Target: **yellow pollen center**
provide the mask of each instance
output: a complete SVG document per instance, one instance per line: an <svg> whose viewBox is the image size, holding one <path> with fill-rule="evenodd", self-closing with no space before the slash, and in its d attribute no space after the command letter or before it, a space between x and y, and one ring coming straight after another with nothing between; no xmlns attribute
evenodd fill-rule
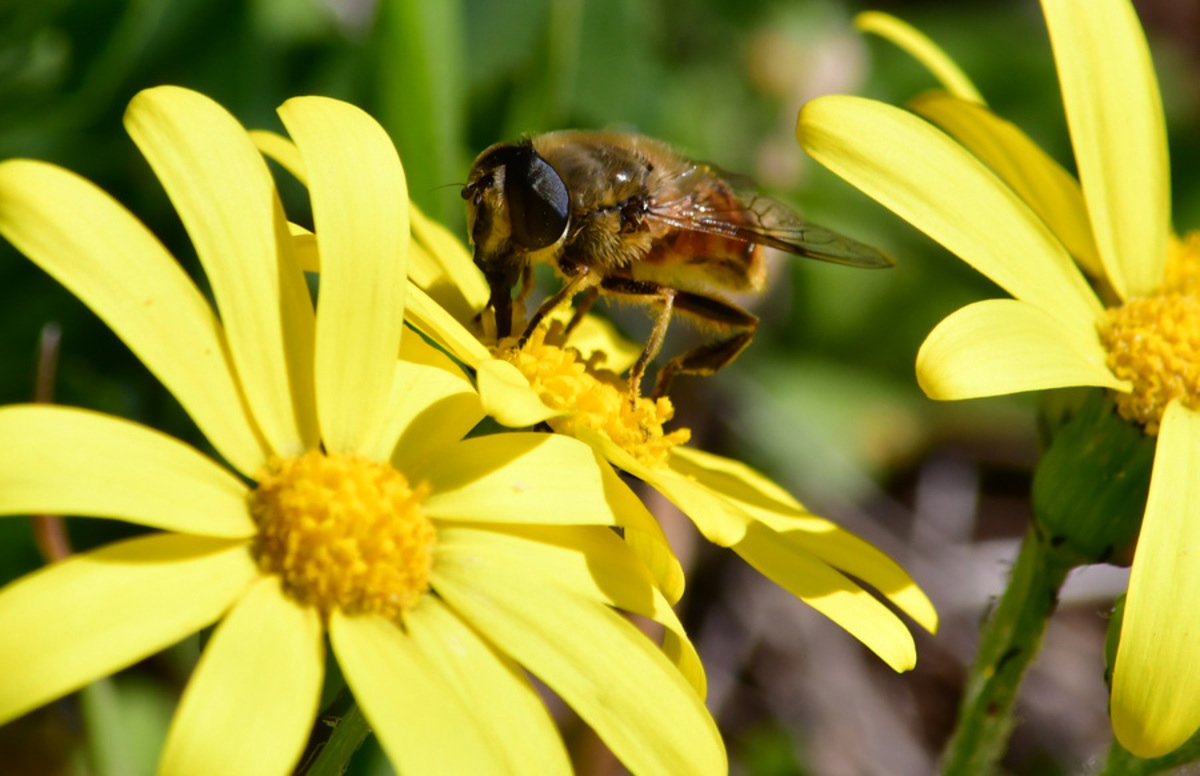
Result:
<svg viewBox="0 0 1200 776"><path fill-rule="evenodd" d="M386 463L375 462L359 456L309 451L301 456L273 459L258 477L258 485L251 495L251 511L260 529L254 547L259 567L282 578L284 589L299 602L317 608L326 619L334 607L350 614L373 612L395 621L427 591L437 533L419 505L429 489L425 485L412 489L403 475Z"/></svg>
<svg viewBox="0 0 1200 776"><path fill-rule="evenodd" d="M1200 240L1194 232L1183 240L1172 239L1168 253L1165 283L1154 295L1129 299L1123 305L1107 309L1107 328L1101 332L1102 341L1108 352L1108 366L1116 376L1132 383L1134 389L1130 393L1116 392L1116 404L1123 418L1142 424L1148 434L1156 434L1167 404L1178 399L1190 407L1200 406L1200 255Z"/></svg>
<svg viewBox="0 0 1200 776"><path fill-rule="evenodd" d="M690 429L683 428L665 434L662 426L673 418L674 410L669 398L661 397L655 400L640 396L634 403L630 401L628 384L613 372L598 367L603 354L597 352L586 362L580 360L578 351L545 343L547 329L539 326L521 350L513 349L514 340L506 340L497 350L498 354L518 367L547 406L570 413L562 417L548 421L557 432L574 436L579 428L600 431L645 465L652 467L664 465L671 448L690 440Z"/></svg>

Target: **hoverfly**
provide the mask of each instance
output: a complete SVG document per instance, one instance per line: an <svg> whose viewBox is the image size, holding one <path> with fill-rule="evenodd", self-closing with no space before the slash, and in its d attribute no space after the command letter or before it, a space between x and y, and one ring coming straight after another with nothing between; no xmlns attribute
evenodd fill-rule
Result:
<svg viewBox="0 0 1200 776"><path fill-rule="evenodd" d="M512 290L520 281L522 301L532 288L532 265L550 262L564 278L563 288L544 302L529 321L518 345L557 307L584 293L568 329L580 320L601 293L657 306L657 317L641 355L629 373L631 392L636 399L645 370L660 351L669 322L677 312L719 332L713 341L672 359L659 372L653 396L663 395L676 374L711 374L733 361L751 341L759 321L755 316L719 296L721 291L760 291L765 279L763 246L802 256L858 267L890 267L894 261L878 250L807 222L784 204L759 193L737 176L686 158L661 141L627 132L560 131L491 146L476 158L461 194L467 204L468 229L476 263L486 276L499 339L512 333Z"/></svg>

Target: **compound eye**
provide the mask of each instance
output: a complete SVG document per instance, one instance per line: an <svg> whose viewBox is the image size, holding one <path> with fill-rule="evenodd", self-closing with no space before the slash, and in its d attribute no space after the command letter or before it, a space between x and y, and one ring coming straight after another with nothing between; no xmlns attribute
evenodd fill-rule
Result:
<svg viewBox="0 0 1200 776"><path fill-rule="evenodd" d="M524 251L534 251L555 243L567 230L569 215L569 196L566 186L556 171L531 148L519 147L505 165L504 188L511 224L511 240Z"/></svg>

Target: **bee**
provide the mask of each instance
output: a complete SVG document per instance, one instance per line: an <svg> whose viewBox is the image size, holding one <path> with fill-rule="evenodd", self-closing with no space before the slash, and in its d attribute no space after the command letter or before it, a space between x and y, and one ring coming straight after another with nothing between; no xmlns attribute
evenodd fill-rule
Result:
<svg viewBox="0 0 1200 776"><path fill-rule="evenodd" d="M721 291L759 291L765 283L764 247L834 263L867 268L891 267L894 262L879 250L807 222L789 207L756 191L744 178L684 157L664 142L636 134L619 132L562 131L532 136L515 143L498 143L484 150L474 162L462 192L476 265L483 271L490 289L489 307L495 314L498 338L511 336L513 289L520 283L520 301L533 289L532 265L549 262L565 280L561 289L537 308L519 340L519 347L553 310L584 294L567 329L576 325L601 293L650 305L657 309L653 328L628 380L635 400L647 367L659 353L670 321L677 313L717 333L711 341L670 360L658 373L653 396L664 395L675 375L709 375L732 362L752 340L759 319L721 296Z"/></svg>

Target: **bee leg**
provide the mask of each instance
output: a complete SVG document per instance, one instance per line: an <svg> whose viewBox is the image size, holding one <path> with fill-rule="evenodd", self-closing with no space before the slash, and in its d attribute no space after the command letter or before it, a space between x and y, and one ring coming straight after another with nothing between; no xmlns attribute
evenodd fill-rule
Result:
<svg viewBox="0 0 1200 776"><path fill-rule="evenodd" d="M591 286L585 291L581 301L577 304L572 317L564 330L564 336L569 335L588 313L600 294L600 288L597 286Z"/></svg>
<svg viewBox="0 0 1200 776"><path fill-rule="evenodd" d="M653 398L665 395L674 377L679 374L710 375L732 362L751 341L758 326L757 317L729 303L698 294L686 292L677 292L675 306L678 311L697 320L704 325L729 333L717 340L674 358L661 369L657 378Z"/></svg>
<svg viewBox="0 0 1200 776"><path fill-rule="evenodd" d="M527 264L522 268L521 277L521 286L516 298L516 302L524 303L534 288L535 282L534 274L532 265Z"/></svg>
<svg viewBox="0 0 1200 776"><path fill-rule="evenodd" d="M640 386L646 370L649 365L661 350L665 335L673 314L676 298L679 292L664 286L660 286L657 295L661 301L662 305L642 353L630 371L629 382L631 402L636 402L640 395ZM655 399L658 396L656 384Z"/></svg>
<svg viewBox="0 0 1200 776"><path fill-rule="evenodd" d="M586 266L581 266L576 274L571 275L561 290L545 301L541 305L530 319L517 345L518 348L523 347L537 326L560 305L573 299L576 294L589 289L600 283L601 278Z"/></svg>
<svg viewBox="0 0 1200 776"><path fill-rule="evenodd" d="M651 281L640 280L619 276L611 275L604 278L601 284L603 290L622 296L639 297L638 302L661 305L652 330L641 354L630 371L628 379L631 403L639 399L641 381L649 365L660 351L674 310L676 298L685 294L674 289Z"/></svg>

